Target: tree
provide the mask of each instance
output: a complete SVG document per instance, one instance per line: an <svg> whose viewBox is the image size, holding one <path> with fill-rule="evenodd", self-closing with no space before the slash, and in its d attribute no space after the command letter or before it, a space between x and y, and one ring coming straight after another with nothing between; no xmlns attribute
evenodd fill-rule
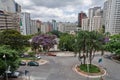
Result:
<svg viewBox="0 0 120 80"><path fill-rule="evenodd" d="M78 32L77 36L77 40L76 44L78 45L75 45L79 47L77 47L78 49L77 50L79 53L79 57L78 57L81 62L82 57L83 59L83 63L86 64L86 59L88 56L90 64L92 64L92 60L94 57L96 51L102 51L104 49L103 46L104 36L103 35L99 33L94 31L90 32L86 31L81 31L79 32Z"/></svg>
<svg viewBox="0 0 120 80"><path fill-rule="evenodd" d="M60 38L59 44L59 48L62 50L74 51L73 48L75 40L75 36L71 35L72 34L68 34L64 33L66 34L62 34Z"/></svg>
<svg viewBox="0 0 120 80"><path fill-rule="evenodd" d="M60 31L54 30L50 32L47 33L50 34L55 35L59 38L60 37L62 33Z"/></svg>
<svg viewBox="0 0 120 80"><path fill-rule="evenodd" d="M115 34L117 35L114 35L110 37L110 41L106 43L105 47L107 51L111 51L109 52L116 54L114 55L118 56L119 61L120 59L120 34Z"/></svg>
<svg viewBox="0 0 120 80"><path fill-rule="evenodd" d="M27 41L27 37L26 39L25 36L21 35L18 31L14 30L5 30L1 32L0 37L0 41L1 45L10 45L11 48L17 50L22 50Z"/></svg>
<svg viewBox="0 0 120 80"><path fill-rule="evenodd" d="M90 64L92 64L92 59L94 58L96 50L97 51L103 51L104 49L104 45L103 47L104 43L104 36L101 34L97 32L93 31L92 31L90 32L89 33L89 37L87 41L87 45L85 46L87 46L87 50L89 54L89 56L88 54L89 58Z"/></svg>
<svg viewBox="0 0 120 80"><path fill-rule="evenodd" d="M14 50L11 49L10 46L2 45L4 46L0 46L0 75L5 75L2 73L4 73L7 68L8 70L8 66L11 66L10 69L12 71L16 70L19 66L18 67L19 61L18 52ZM5 62L5 60L6 60L6 61Z"/></svg>
<svg viewBox="0 0 120 80"><path fill-rule="evenodd" d="M32 43L32 47L34 51L35 49L35 53L37 49L41 49L41 45L42 46L44 51L50 51L48 50L54 46L54 44L56 44L55 38L57 37L54 35L43 34L33 37L32 41L31 45Z"/></svg>
<svg viewBox="0 0 120 80"><path fill-rule="evenodd" d="M78 60L79 58L80 62L83 57L83 62L85 65L86 62L87 52L88 54L87 49L87 45L86 47L87 43L87 40L89 36L88 34L90 33L87 31L80 31L77 33L77 37L76 35L77 39L76 43L78 54L79 52ZM84 54L81 54L82 53ZM81 63L82 63L82 62L81 61Z"/></svg>

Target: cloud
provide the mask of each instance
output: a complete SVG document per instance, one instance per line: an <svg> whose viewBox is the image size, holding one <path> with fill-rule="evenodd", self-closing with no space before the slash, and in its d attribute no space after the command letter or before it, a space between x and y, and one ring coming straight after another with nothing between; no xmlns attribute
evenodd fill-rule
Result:
<svg viewBox="0 0 120 80"><path fill-rule="evenodd" d="M103 2L106 0L46 0L48 1L44 0L14 0L22 6L22 11L31 13L31 17L34 19L39 19L43 21L48 21L54 19L58 20L59 21L77 21L77 17L79 12L84 11L84 12L88 12L88 9L91 7L99 5L103 5Z"/></svg>

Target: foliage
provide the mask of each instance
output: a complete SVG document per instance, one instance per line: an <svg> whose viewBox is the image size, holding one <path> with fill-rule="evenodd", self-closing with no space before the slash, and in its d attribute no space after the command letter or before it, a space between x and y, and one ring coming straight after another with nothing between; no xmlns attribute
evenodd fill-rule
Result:
<svg viewBox="0 0 120 80"><path fill-rule="evenodd" d="M14 30L5 30L1 32L0 37L0 41L1 45L10 45L11 48L17 50L21 50L25 47L24 46L28 44L27 42L28 42L26 37L20 34L18 31Z"/></svg>
<svg viewBox="0 0 120 80"><path fill-rule="evenodd" d="M59 45L59 47L61 50L74 51L73 46L75 45L73 44L75 41L75 36L68 34L64 33L66 34L62 34L60 38Z"/></svg>
<svg viewBox="0 0 120 80"><path fill-rule="evenodd" d="M35 53L36 52L28 52L29 56L32 56L33 57Z"/></svg>
<svg viewBox="0 0 120 80"><path fill-rule="evenodd" d="M79 66L80 70L85 71L83 72L88 72L88 67L89 69L89 73L99 73L100 71L100 70L97 66L88 64L83 65L85 64L83 64Z"/></svg>
<svg viewBox="0 0 120 80"><path fill-rule="evenodd" d="M50 51L48 50L54 46L54 44L56 44L55 38L57 37L54 35L42 34L37 36L36 36L32 38L32 44L31 42L32 46L32 47L36 52L36 49L41 49L41 45L43 49L45 51Z"/></svg>
<svg viewBox="0 0 120 80"><path fill-rule="evenodd" d="M104 49L103 45L104 43L104 36L101 34L97 32L93 31L90 32L86 31L82 31L78 32L77 36L77 40L75 44L76 44L77 48L76 49L78 53L79 51L79 57L78 57L81 62L82 57L83 59L84 65L86 63L86 59L88 56L90 64L92 64L92 59L94 58L96 50L97 51L103 51Z"/></svg>
<svg viewBox="0 0 120 80"><path fill-rule="evenodd" d="M115 34L117 35L114 35L110 37L110 41L107 43L105 47L106 47L106 50L112 52L110 53L114 53L119 56L120 56L120 34Z"/></svg>
<svg viewBox="0 0 120 80"><path fill-rule="evenodd" d="M6 46L6 45L0 46L0 75L3 75L4 72L5 72L6 69L8 69L8 66L11 66L10 70L13 71L13 70L16 70L18 68L18 63L19 63L19 57L18 57L18 54L17 51L11 49L10 46ZM5 56L4 55L5 55ZM4 57L3 57L4 56ZM6 61L5 61L6 60Z"/></svg>
<svg viewBox="0 0 120 80"><path fill-rule="evenodd" d="M60 37L62 33L60 31L54 30L50 32L47 34L52 34L57 36L59 38Z"/></svg>

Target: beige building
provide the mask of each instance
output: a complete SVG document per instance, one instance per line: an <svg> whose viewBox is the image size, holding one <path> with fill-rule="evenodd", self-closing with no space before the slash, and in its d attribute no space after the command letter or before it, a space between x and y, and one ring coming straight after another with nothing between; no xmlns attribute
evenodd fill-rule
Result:
<svg viewBox="0 0 120 80"><path fill-rule="evenodd" d="M86 19L82 19L82 30L89 30L89 18L84 18Z"/></svg>
<svg viewBox="0 0 120 80"><path fill-rule="evenodd" d="M60 22L59 24L58 22L58 31L64 32L68 32L69 33L77 30L77 23L64 22Z"/></svg>
<svg viewBox="0 0 120 80"><path fill-rule="evenodd" d="M48 22L43 22L41 25L41 31L42 33L46 33L49 32L49 26Z"/></svg>
<svg viewBox="0 0 120 80"><path fill-rule="evenodd" d="M0 30L9 29L14 29L19 31L19 15L15 13L14 14L12 13L13 14L9 13L5 13L1 11L0 16Z"/></svg>
<svg viewBox="0 0 120 80"><path fill-rule="evenodd" d="M41 26L41 21L37 20L31 20L31 34L34 34L40 32Z"/></svg>
<svg viewBox="0 0 120 80"><path fill-rule="evenodd" d="M91 30L94 31L99 31L101 29L102 25L102 17L100 16L94 16L92 19L93 23L92 21L92 26Z"/></svg>

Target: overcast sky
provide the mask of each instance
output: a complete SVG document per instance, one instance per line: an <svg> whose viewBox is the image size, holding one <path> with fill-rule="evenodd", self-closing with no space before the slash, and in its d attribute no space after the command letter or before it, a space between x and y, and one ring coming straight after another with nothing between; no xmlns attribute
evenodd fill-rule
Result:
<svg viewBox="0 0 120 80"><path fill-rule="evenodd" d="M103 4L105 0L15 0L16 2L22 6L22 10L23 12L27 12L31 13L31 18L36 19L40 19L42 21L51 21L52 19L56 19L55 20L64 22L65 21L69 22L73 22L77 21L78 13L82 11L87 13L89 8L96 6L103 6Z"/></svg>

